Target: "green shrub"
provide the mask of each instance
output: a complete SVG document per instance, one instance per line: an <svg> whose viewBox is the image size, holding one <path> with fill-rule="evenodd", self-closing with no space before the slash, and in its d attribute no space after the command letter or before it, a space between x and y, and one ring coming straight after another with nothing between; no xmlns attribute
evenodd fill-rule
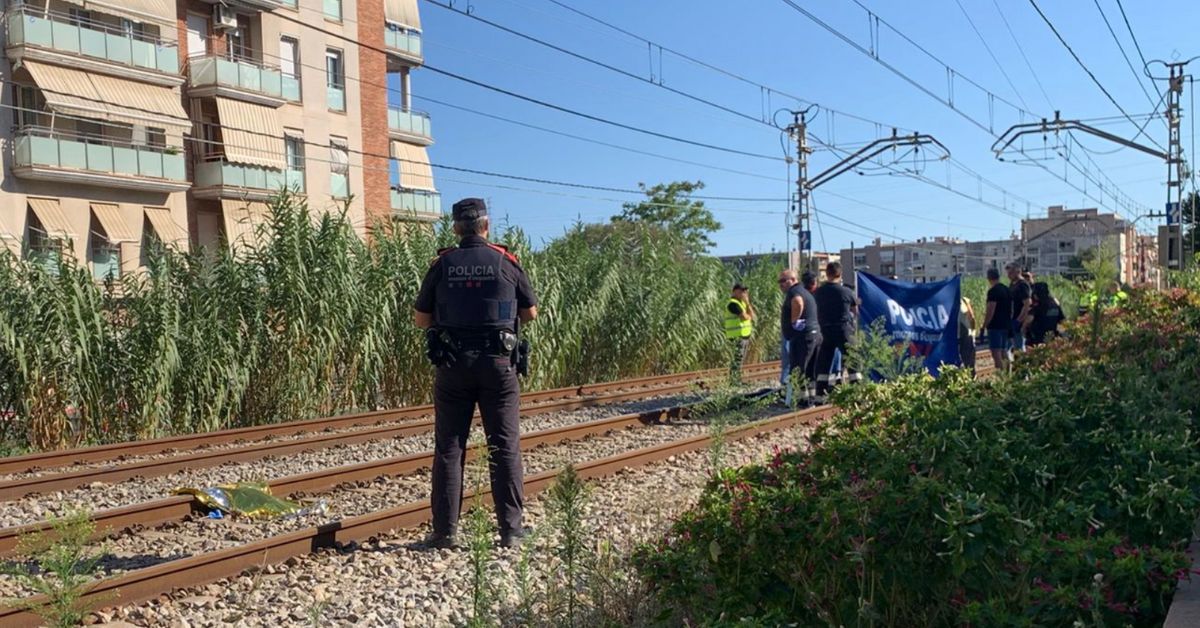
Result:
<svg viewBox="0 0 1200 628"><path fill-rule="evenodd" d="M1019 358L1014 376L975 381L964 371L949 370L939 379L911 375L886 385L843 387L835 396L843 411L814 435L810 452L780 452L770 463L727 472L709 484L697 506L676 522L664 540L639 549L636 562L663 602L688 621L731 623L746 617L766 623L909 626L1150 625L1161 623L1177 578L1186 577L1185 549L1200 502L1200 450L1197 446L1195 416L1200 407L1200 295L1179 290L1173 294L1137 293L1129 307L1108 315L1098 360L1087 359L1087 339L1054 341Z"/></svg>

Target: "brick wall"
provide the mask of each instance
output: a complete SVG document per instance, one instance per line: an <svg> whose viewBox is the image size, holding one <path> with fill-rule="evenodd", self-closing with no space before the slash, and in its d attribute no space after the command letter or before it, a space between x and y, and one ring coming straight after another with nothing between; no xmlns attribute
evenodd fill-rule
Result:
<svg viewBox="0 0 1200 628"><path fill-rule="evenodd" d="M384 28L385 17L384 0L357 0L358 39L365 45L359 47L361 117L364 183L363 197L367 225L386 220L391 213L388 170L389 160L388 94L387 58L385 53Z"/></svg>

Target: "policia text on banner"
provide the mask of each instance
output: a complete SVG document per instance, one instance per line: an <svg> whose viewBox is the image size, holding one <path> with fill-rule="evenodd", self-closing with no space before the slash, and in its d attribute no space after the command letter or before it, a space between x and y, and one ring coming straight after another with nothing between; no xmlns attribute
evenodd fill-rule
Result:
<svg viewBox="0 0 1200 628"><path fill-rule="evenodd" d="M434 547L453 547L462 501L463 475L471 420L478 402L489 451L490 484L503 547L518 544L525 533L522 523L523 475L519 446L519 393L518 372L525 372L529 346L518 336L519 326L537 317L537 299L518 259L504 247L488 242L489 220L483 199L469 198L455 203L452 210L454 231L460 238L459 246L441 250L424 277L414 308L415 325L427 330L427 354L437 369L434 388L435 438L431 499L434 528L426 543Z"/></svg>

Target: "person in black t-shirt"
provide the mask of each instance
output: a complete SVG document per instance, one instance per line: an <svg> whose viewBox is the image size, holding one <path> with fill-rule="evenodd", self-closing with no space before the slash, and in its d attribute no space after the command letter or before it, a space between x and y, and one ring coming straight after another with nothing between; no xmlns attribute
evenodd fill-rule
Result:
<svg viewBox="0 0 1200 628"><path fill-rule="evenodd" d="M842 270L840 262L830 262L826 267L827 280L814 294L817 310L817 316L822 339L816 363L816 392L818 399L823 399L835 384L841 380L841 373L832 373L835 352L840 351L845 361L848 348L854 341L857 314L859 301L855 293L842 284ZM854 382L859 379L858 373L849 367L847 381Z"/></svg>
<svg viewBox="0 0 1200 628"><path fill-rule="evenodd" d="M815 286L815 277L811 271L805 271L801 278L801 282L790 286L786 293L781 313L781 331L789 346L789 359L788 378L785 384L786 390L785 403L790 407L796 402L806 405L810 402L815 392L815 366L816 355L821 343L821 337L817 315L818 307L811 291ZM796 377L804 377L806 381L804 390L794 390ZM788 270L785 275L795 276Z"/></svg>
<svg viewBox="0 0 1200 628"><path fill-rule="evenodd" d="M1025 351L1025 338L1023 332L1023 324L1029 313L1032 303L1031 283L1027 281L1019 266L1015 263L1006 264L1006 270L1010 283L1011 309L1012 340L1011 344L1014 351Z"/></svg>
<svg viewBox="0 0 1200 628"><path fill-rule="evenodd" d="M995 366L1002 370L1007 369L1009 362L1010 339L1012 332L1012 324L1011 320L1012 302L1009 288L999 281L1000 277L999 271L993 267L987 270L987 277L990 287L987 293L986 313L980 334L987 334L988 344Z"/></svg>
<svg viewBox="0 0 1200 628"><path fill-rule="evenodd" d="M1037 282L1032 286L1033 305L1025 323L1025 332L1030 346L1036 346L1060 335L1058 329L1059 325L1065 318L1059 303L1051 294L1047 282Z"/></svg>

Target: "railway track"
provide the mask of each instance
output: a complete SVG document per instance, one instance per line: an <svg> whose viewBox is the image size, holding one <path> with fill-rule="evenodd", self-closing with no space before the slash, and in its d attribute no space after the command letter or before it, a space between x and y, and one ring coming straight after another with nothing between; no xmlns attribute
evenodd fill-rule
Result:
<svg viewBox="0 0 1200 628"><path fill-rule="evenodd" d="M166 592L234 576L249 568L273 564L325 548L340 547L397 529L414 527L428 521L430 515L427 500L418 500L393 508L349 517L228 548L187 557L121 574L97 582L85 595L83 603L93 606L129 605L157 597ZM428 455L378 461L281 479L271 484L277 492L316 491L347 482L394 474L402 474L428 465ZM609 475L623 468L649 464L676 455L709 447L710 436L694 436L581 463L576 469L584 479ZM666 412L640 413L529 434L521 440L523 449L687 415L685 409L673 408ZM153 525L151 518L181 519L191 512L191 499L175 498L141 506L105 512L107 525ZM830 416L835 409L828 405L781 415L730 429L723 437L728 440L741 439L776 430L817 422ZM0 612L0 627L37 625L38 617L24 610L7 609ZM524 490L531 495L551 485L558 471L547 471L527 476ZM7 550L18 531L10 530L0 535ZM991 367L980 366L980 374L987 374Z"/></svg>
<svg viewBox="0 0 1200 628"><path fill-rule="evenodd" d="M234 576L250 568L278 563L325 548L341 547L387 533L392 530L415 527L428 521L430 517L428 500L422 499L384 510L346 518L269 537L255 542L169 561L98 581L84 596L80 603L92 606L128 605L154 598L173 590ZM626 467L637 467L710 446L710 436L693 436L581 463L575 468L583 478L595 478L613 474ZM819 421L835 412L831 405L789 413L731 429L724 435L727 440L742 439L767 432ZM40 618L27 611L10 608L0 610L0 627L39 625ZM527 495L536 494L553 483L558 470L527 475L524 486ZM485 489L480 496L490 501L490 494ZM641 421L631 416L618 419ZM463 501L474 496L469 490ZM571 426L578 432L580 426Z"/></svg>
<svg viewBox="0 0 1200 628"><path fill-rule="evenodd" d="M320 419L256 428L245 428L201 435L128 443L124 445L126 456L131 451L148 453L153 450L163 454L174 449L200 444L229 443L234 436L243 440L250 431L260 439L234 448L202 449L131 462L117 462L108 465L54 473L33 475L0 481L0 502L35 494L74 489L96 483L110 484L137 478L159 477L184 470L209 468L229 463L244 462L314 450L393 438L401 438L432 432L432 419L418 419L432 412L432 406L419 406L407 409ZM638 379L527 394L521 411L523 416L565 411L661 395L685 392L694 386L724 375L724 369ZM744 375L748 381L760 381L774 376L779 366L768 363L747 368ZM60 462L73 455L70 451L22 457L21 467L40 455L42 460ZM114 445L73 451L91 456L111 455ZM321 431L362 426L362 421L387 424L378 427L329 433ZM297 433L305 435L301 438L262 442L265 437ZM416 420L401 422L405 417ZM169 443L170 449L161 449Z"/></svg>
<svg viewBox="0 0 1200 628"><path fill-rule="evenodd" d="M0 459L0 475L32 472L81 464L121 460L134 456L196 450L224 444L260 441L273 438L377 425L427 417L434 411L431 403L409 407L349 414L297 421L143 440L35 453ZM668 394L724 376L726 369L705 370L622 380L532 392L522 394L522 414L574 409L590 404L609 403L645 397L647 388L655 390L652 394ZM770 371L778 372L778 361L746 365L744 372L753 377L766 376ZM571 406L571 402L583 405Z"/></svg>

